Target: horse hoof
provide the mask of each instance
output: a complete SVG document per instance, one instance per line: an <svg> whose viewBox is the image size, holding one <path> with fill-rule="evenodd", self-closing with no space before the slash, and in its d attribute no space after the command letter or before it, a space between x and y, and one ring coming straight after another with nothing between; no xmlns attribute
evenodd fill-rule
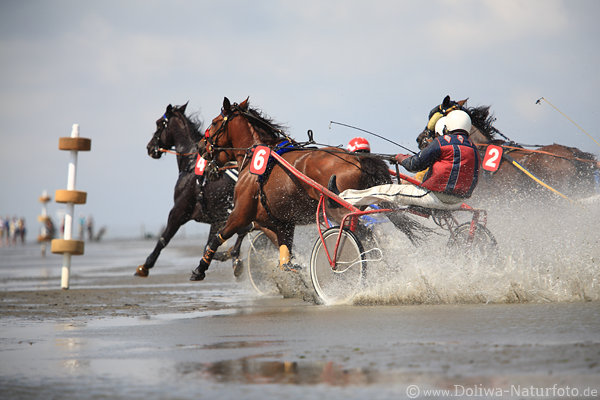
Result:
<svg viewBox="0 0 600 400"><path fill-rule="evenodd" d="M243 269L243 263L241 259L235 259L233 263L233 271L234 277L238 278L239 277L242 275Z"/></svg>
<svg viewBox="0 0 600 400"><path fill-rule="evenodd" d="M143 277L148 277L149 273L149 269L144 266L145 265L141 265L139 266L138 266L135 273L134 272L134 276Z"/></svg>
<svg viewBox="0 0 600 400"><path fill-rule="evenodd" d="M292 262L288 262L280 266L280 268L282 271L291 272L298 272L302 270L303 269L301 265L290 263Z"/></svg>
<svg viewBox="0 0 600 400"><path fill-rule="evenodd" d="M202 272L194 270L193 269L192 274L190 277L190 281L200 281L204 280L205 276L205 272Z"/></svg>

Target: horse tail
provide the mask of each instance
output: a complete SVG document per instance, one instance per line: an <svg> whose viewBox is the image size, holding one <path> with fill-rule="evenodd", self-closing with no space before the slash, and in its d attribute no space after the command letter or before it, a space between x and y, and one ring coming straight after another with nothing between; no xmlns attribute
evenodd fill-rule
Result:
<svg viewBox="0 0 600 400"><path fill-rule="evenodd" d="M387 184L392 183L391 176L387 164L382 159L371 157L359 157L361 172L360 180L359 184L362 189L382 184Z"/></svg>
<svg viewBox="0 0 600 400"><path fill-rule="evenodd" d="M587 191L595 191L596 177L600 172L599 164L595 155L591 153L583 151L574 147L567 147L572 153L574 158L581 159L579 160L572 160L579 178L577 183L583 184L583 188ZM586 160L590 162L580 161L580 160Z"/></svg>
<svg viewBox="0 0 600 400"><path fill-rule="evenodd" d="M597 161L597 159L595 155L591 153L587 152L585 152L577 148L573 147L568 147L568 148L573 154L576 158L585 159L583 160Z"/></svg>

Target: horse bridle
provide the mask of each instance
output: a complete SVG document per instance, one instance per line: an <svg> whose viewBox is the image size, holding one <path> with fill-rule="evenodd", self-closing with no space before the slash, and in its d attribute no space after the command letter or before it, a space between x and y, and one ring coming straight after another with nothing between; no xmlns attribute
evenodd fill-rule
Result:
<svg viewBox="0 0 600 400"><path fill-rule="evenodd" d="M244 150L245 154L244 159L240 165L238 165L238 170L242 170L250 153L251 153L252 148L236 149L228 147L217 147L216 144L221 135L227 133L228 125L236 116L242 116L249 120L255 120L262 124L265 124L261 119L241 108L236 102L231 105L231 112L227 115L223 114L225 110L222 107L220 115L223 117L223 121L219 128L211 135L209 135L210 126L206 131L204 140L206 144L204 150L202 157L206 159L209 165L210 165L214 168L222 168L217 165L216 156L218 153L230 150ZM280 129L274 128L271 124L266 124L268 126L275 132L291 141L291 139ZM252 130L252 124L250 124L251 128Z"/></svg>
<svg viewBox="0 0 600 400"><path fill-rule="evenodd" d="M216 157L220 152L224 152L228 150L232 150L232 148L222 147L217 147L216 144L221 135L227 133L228 124L236 117L241 115L249 119L257 119L253 115L241 109L237 103L231 104L232 111L227 115L224 114L224 110L222 107L220 115L223 119L223 121L219 128L211 135L209 135L210 126L206 131L204 140L206 144L204 150L202 157L208 161L209 165L213 163L212 167L220 168L217 163ZM246 150L246 157L250 149L237 149L240 150ZM242 165L237 168L241 170Z"/></svg>
<svg viewBox="0 0 600 400"><path fill-rule="evenodd" d="M223 119L223 122L217 130L211 135L209 135L210 127L206 129L204 139L206 143L205 149L205 153L210 157L210 161L214 159L215 151L223 151L223 148L219 148L215 145L220 135L226 132L229 121L234 119L238 114L232 113L230 118L224 115L224 111L222 108L220 115Z"/></svg>
<svg viewBox="0 0 600 400"><path fill-rule="evenodd" d="M161 146L161 140L160 136L163 132L163 131L167 129L168 123L168 117L164 113L161 119L160 117L160 121L162 122L162 126L158 127L153 136L151 140L152 146L153 146L153 150L152 151L154 155L156 155L160 154L160 149L164 147Z"/></svg>

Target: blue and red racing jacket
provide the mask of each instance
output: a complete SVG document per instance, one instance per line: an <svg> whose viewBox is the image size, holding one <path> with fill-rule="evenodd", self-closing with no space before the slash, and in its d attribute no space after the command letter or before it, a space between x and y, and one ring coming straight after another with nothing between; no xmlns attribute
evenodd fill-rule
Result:
<svg viewBox="0 0 600 400"><path fill-rule="evenodd" d="M477 183L479 168L479 156L475 145L470 142L466 133L460 132L438 137L428 146L417 154L402 161L401 165L410 172L418 172L430 167L423 180L422 187L435 192L441 192L451 195L464 198L470 197Z"/></svg>

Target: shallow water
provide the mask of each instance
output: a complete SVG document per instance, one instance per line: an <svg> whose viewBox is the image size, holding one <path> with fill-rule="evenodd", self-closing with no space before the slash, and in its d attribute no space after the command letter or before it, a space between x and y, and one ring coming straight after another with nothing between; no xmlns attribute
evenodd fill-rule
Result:
<svg viewBox="0 0 600 400"><path fill-rule="evenodd" d="M37 245L0 249L0 286L3 298L0 325L0 386L3 398L110 398L114 399L161 398L285 398L294 399L507 397L512 398L597 398L600 391L600 256L598 207L583 211L548 206L545 210L525 210L518 216L499 209L490 210L489 227L498 239L500 256L491 264L449 254L443 237L435 237L416 249L383 224L380 238L387 262L370 266L370 285L347 305L323 306L298 298L258 297L246 280L239 282L232 277L230 263L214 263L205 282L188 282L189 272L197 263L204 240L174 239L147 280L131 277L136 265L142 262L155 243L147 241L116 241L86 244L85 256L73 258L71 290L60 291L60 256L41 257ZM310 227L298 230L297 260L306 266L315 236ZM281 289L290 293L299 279L289 278Z"/></svg>

